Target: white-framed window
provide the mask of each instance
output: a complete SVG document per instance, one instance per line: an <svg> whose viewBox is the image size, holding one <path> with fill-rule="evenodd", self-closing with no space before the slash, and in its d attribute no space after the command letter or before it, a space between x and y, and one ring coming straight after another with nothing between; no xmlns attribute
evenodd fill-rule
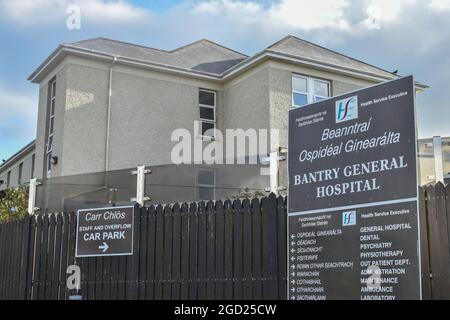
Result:
<svg viewBox="0 0 450 320"><path fill-rule="evenodd" d="M197 172L197 176L198 196L199 200L215 200L216 175L215 169L200 168Z"/></svg>
<svg viewBox="0 0 450 320"><path fill-rule="evenodd" d="M326 99L330 97L330 82L325 80L318 79L301 75L294 74L292 77L292 103L293 107L299 107Z"/></svg>
<svg viewBox="0 0 450 320"><path fill-rule="evenodd" d="M19 165L18 181L18 185L22 185L22 184L23 180L22 182L23 168L23 163L22 161Z"/></svg>
<svg viewBox="0 0 450 320"><path fill-rule="evenodd" d="M205 89L199 89L199 109L200 129L200 133L199 133L202 137L213 138L215 137L216 121L217 92Z"/></svg>
<svg viewBox="0 0 450 320"><path fill-rule="evenodd" d="M52 165L51 160L53 151L54 139L55 114L56 96L56 79L49 82L49 92L50 96L49 103L47 120L48 130L46 142L46 161L47 177L49 177L51 173L51 167Z"/></svg>
<svg viewBox="0 0 450 320"><path fill-rule="evenodd" d="M31 178L35 178L35 154L32 155L31 171L30 176Z"/></svg>
<svg viewBox="0 0 450 320"><path fill-rule="evenodd" d="M7 187L10 187L11 183L11 171L8 171L7 174Z"/></svg>

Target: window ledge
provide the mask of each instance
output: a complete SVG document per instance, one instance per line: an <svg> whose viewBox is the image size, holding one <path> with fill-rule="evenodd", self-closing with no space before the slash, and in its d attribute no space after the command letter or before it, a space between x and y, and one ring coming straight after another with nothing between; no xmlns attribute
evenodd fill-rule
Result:
<svg viewBox="0 0 450 320"><path fill-rule="evenodd" d="M199 135L197 135L196 138L197 139L208 142L213 142L217 141L220 142L220 140L214 137Z"/></svg>

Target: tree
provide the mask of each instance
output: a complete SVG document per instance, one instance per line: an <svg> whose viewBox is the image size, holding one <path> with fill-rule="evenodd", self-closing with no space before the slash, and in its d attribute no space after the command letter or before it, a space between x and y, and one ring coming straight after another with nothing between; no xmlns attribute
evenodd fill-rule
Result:
<svg viewBox="0 0 450 320"><path fill-rule="evenodd" d="M3 191L3 195L0 199L0 223L4 223L15 220L18 220L24 217L28 214L27 210L28 204L28 188L24 186L19 186L21 187L9 188Z"/></svg>

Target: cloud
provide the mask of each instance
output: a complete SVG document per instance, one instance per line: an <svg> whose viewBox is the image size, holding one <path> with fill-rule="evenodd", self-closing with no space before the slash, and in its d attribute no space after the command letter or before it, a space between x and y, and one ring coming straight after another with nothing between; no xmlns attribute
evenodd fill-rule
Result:
<svg viewBox="0 0 450 320"><path fill-rule="evenodd" d="M406 6L410 6L415 4L417 0L370 0L367 7L373 9L371 10L378 9L380 21L388 22L397 19L399 15Z"/></svg>
<svg viewBox="0 0 450 320"><path fill-rule="evenodd" d="M332 27L342 29L349 29L349 24L345 17L344 9L350 5L348 1L344 0L317 0L313 1L307 0L284 0L279 3L274 4L270 10L270 15L274 18L287 24L298 28L307 30L311 29L327 27Z"/></svg>
<svg viewBox="0 0 450 320"><path fill-rule="evenodd" d="M430 4L430 7L434 9L439 11L442 10L450 10L450 0L432 0Z"/></svg>
<svg viewBox="0 0 450 320"><path fill-rule="evenodd" d="M450 20L448 16L450 12L450 0L316 0L312 1L294 0L281 0L263 3L255 0L207 0L184 3L174 8L164 15L157 18L150 28L155 31L152 36L152 45L165 44L169 49L202 38L208 38L230 47L251 55L287 35L293 34L345 54L389 70L399 69L402 75L414 74L418 81L431 85L431 89L418 97L419 132L422 137L437 135L450 135L448 102L450 97L447 87L450 82L450 58L446 53L450 51Z"/></svg>
<svg viewBox="0 0 450 320"><path fill-rule="evenodd" d="M54 23L68 18L67 9L72 6L76 6L80 9L82 24L84 22L97 25L137 23L148 20L151 16L150 12L147 9L135 6L126 1L120 0L109 1L105 0L17 0L13 1L9 0L0 0L0 11L4 17L3 18L21 26L26 26L48 24Z"/></svg>
<svg viewBox="0 0 450 320"><path fill-rule="evenodd" d="M10 1L0 0L0 20L13 21L14 25L24 26L45 24L44 32L34 34L40 48L46 48L45 41L53 43L54 31L51 24L56 22L65 25L67 5L74 3L80 6L82 15L82 34L72 33L77 37L89 38L100 33L109 37L170 50L201 38L207 38L237 50L251 55L287 35L292 34L389 70L399 69L401 75L414 74L419 81L431 85L431 89L419 97L419 128L423 137L437 134L450 135L448 123L450 112L447 103L450 99L448 88L450 81L450 58L447 54L450 50L450 0L287 0L267 1L245 0L211 0L183 1L154 16L148 9L134 5L129 1L83 0L34 0ZM25 95L8 91L0 86L0 139L16 135L34 135L37 100ZM54 41L66 42L73 35L67 30L60 31ZM27 132L17 131L18 120ZM3 28L7 33L15 28L7 26ZM24 42L33 37L21 35ZM21 48L18 40L17 50Z"/></svg>
<svg viewBox="0 0 450 320"><path fill-rule="evenodd" d="M203 1L194 6L193 10L195 13L206 14L223 14L230 15L238 12L243 13L261 13L263 9L263 6L255 2L246 2L227 0L211 0L207 1Z"/></svg>
<svg viewBox="0 0 450 320"><path fill-rule="evenodd" d="M247 24L251 21L263 24L277 25L283 25L307 30L316 28L327 27L335 27L344 29L348 27L348 23L344 18L344 9L349 6L348 0L316 0L312 2L309 0L283 0L278 2L274 2L267 6L255 1L219 0L208 0L196 3L190 11L195 15L214 16L221 18L231 19L239 23Z"/></svg>
<svg viewBox="0 0 450 320"><path fill-rule="evenodd" d="M248 25L250 21L256 22L265 29L270 26L276 30L282 27L308 31L327 28L336 31L342 30L351 33L363 30L379 29L385 24L395 23L408 8L422 7L426 9L445 10L450 9L450 0L320 0L278 0L265 5L255 0L246 1L242 0L206 0L195 3L187 12L206 18L213 16L220 20L229 20Z"/></svg>
<svg viewBox="0 0 450 320"><path fill-rule="evenodd" d="M30 140L34 139L36 133L37 113L37 99L29 95L26 95L11 91L4 87L0 87L0 140L15 138L21 138Z"/></svg>

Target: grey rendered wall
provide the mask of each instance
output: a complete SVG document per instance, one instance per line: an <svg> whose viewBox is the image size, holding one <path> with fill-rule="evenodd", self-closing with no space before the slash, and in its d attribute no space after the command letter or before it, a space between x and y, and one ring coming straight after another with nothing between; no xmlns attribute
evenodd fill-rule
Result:
<svg viewBox="0 0 450 320"><path fill-rule="evenodd" d="M156 165L171 163L171 151L173 144L171 138L172 132L177 129L187 129L191 134L192 139L196 138L194 131L194 121L199 119L198 96L199 87L119 72L115 72L113 83L113 96L111 114L110 159L110 169L132 168L139 164Z"/></svg>
<svg viewBox="0 0 450 320"><path fill-rule="evenodd" d="M198 134L194 132L194 121L199 119L198 98L198 88L215 89L207 83L199 83L191 80L178 78L173 82L162 76L132 69L115 66L113 70L110 132L109 171L134 167L140 164L155 165L171 163L171 151L176 142L171 142L172 131L181 128L189 130L192 139L196 139ZM57 83L63 85L67 80L64 96L62 117L64 125L60 139L62 144L58 150L60 161L52 173L54 177L103 171L105 167L105 154L108 84L110 63L87 62L78 60L74 63L68 62L65 68L60 72L65 78ZM219 101L218 113L222 107Z"/></svg>
<svg viewBox="0 0 450 320"><path fill-rule="evenodd" d="M260 70L224 89L221 96L222 102L221 109L219 113L219 126L223 131L225 136L225 129L241 129L245 130L250 129L269 129L270 125L270 113L269 90L270 76L269 69L265 68ZM224 156L229 159L229 154ZM226 136L223 141L226 143Z"/></svg>
<svg viewBox="0 0 450 320"><path fill-rule="evenodd" d="M354 84L341 81L336 81L336 80L332 82L332 90L333 96L335 96L347 93L348 92L354 91L362 88L362 86L356 85Z"/></svg>
<svg viewBox="0 0 450 320"><path fill-rule="evenodd" d="M56 77L56 90L55 113L53 148L52 156L58 156L58 164L52 167L51 172L51 176L57 176L61 175L62 162L63 138L65 119L64 121L66 100L66 79L67 67L62 68L57 70L52 74L45 78L40 85L38 116L36 143L36 151L35 170L36 178L41 179L45 177L47 173L46 166L46 141L48 105L49 95L48 97L49 81Z"/></svg>
<svg viewBox="0 0 450 320"><path fill-rule="evenodd" d="M292 72L285 70L273 68L270 68L270 120L270 128L278 130L280 135L278 143L280 147L284 147L287 148L287 127L289 110L292 109ZM271 151L277 151L276 147L277 143L275 140Z"/></svg>
<svg viewBox="0 0 450 320"><path fill-rule="evenodd" d="M24 183L29 182L29 181L32 177L32 155L30 155L23 161L22 176L22 183Z"/></svg>
<svg viewBox="0 0 450 320"><path fill-rule="evenodd" d="M63 110L63 133L60 137L63 142L61 153L61 161L58 166L60 170L56 172L55 176L76 174L90 172L104 171L106 128L107 102L109 74L107 69L93 68L79 65L67 64L66 69L66 86L64 95Z"/></svg>

